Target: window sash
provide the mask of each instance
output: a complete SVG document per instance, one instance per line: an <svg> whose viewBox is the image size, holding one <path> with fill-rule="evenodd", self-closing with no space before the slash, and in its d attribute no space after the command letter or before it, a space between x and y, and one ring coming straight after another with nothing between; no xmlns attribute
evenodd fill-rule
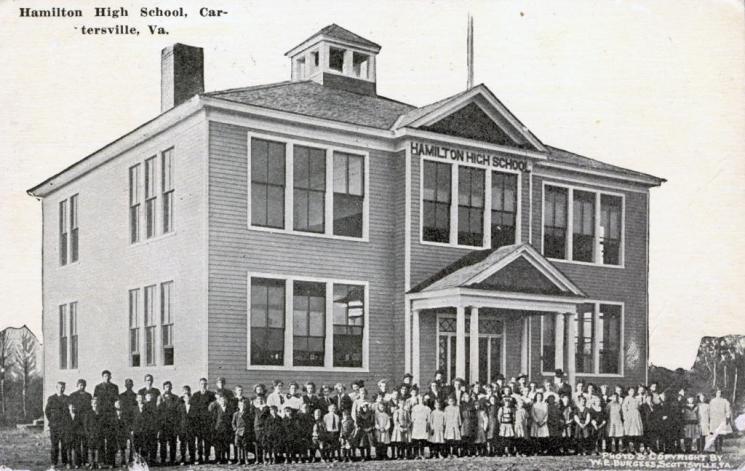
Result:
<svg viewBox="0 0 745 471"><path fill-rule="evenodd" d="M326 312L325 307L326 291L324 283L303 282L299 281L294 283L293 292L293 366L324 366Z"/></svg>
<svg viewBox="0 0 745 471"><path fill-rule="evenodd" d="M491 199L492 203L491 210L491 242L492 248L496 248L506 245L515 244L516 234L517 210L517 175L497 171L493 171L491 183L492 189Z"/></svg>
<svg viewBox="0 0 745 471"><path fill-rule="evenodd" d="M325 233L326 163L326 154L324 150L302 146L293 146L294 212L294 229L298 231L321 233Z"/></svg>
<svg viewBox="0 0 745 471"><path fill-rule="evenodd" d="M154 366L156 363L156 357L155 353L156 349L156 326L150 326L145 328L145 346L146 366Z"/></svg>
<svg viewBox="0 0 745 471"><path fill-rule="evenodd" d="M365 323L365 287L361 285L333 284L333 354L333 367L362 367L363 357L363 343ZM356 304L355 309L361 309L361 316L349 316L350 304L353 300Z"/></svg>
<svg viewBox="0 0 745 471"><path fill-rule="evenodd" d="M250 357L252 365L284 365L285 310L286 288L284 280L251 278L251 293L250 330L251 334ZM271 316L273 312L277 314L277 318L272 322ZM277 299L276 303L272 305L272 297ZM275 340L281 340L279 346Z"/></svg>
<svg viewBox="0 0 745 471"><path fill-rule="evenodd" d="M556 322L556 314L544 314L542 317L542 334L541 358L542 364L542 371L551 371L555 370L556 338L556 331L557 327Z"/></svg>
<svg viewBox="0 0 745 471"><path fill-rule="evenodd" d="M484 186L485 170L469 167L459 166L458 185L458 243L462 245L480 246L483 245L484 200L485 196Z"/></svg>
<svg viewBox="0 0 745 471"><path fill-rule="evenodd" d="M595 304L581 305L575 318L576 332L575 342L576 362L576 373L582 373L595 374L594 350L596 341L595 334Z"/></svg>
<svg viewBox="0 0 745 471"><path fill-rule="evenodd" d="M621 347L622 331L621 306L617 305L599 304L598 320L599 325L597 329L601 337L597 339L599 352L598 371L601 374L620 374L621 364Z"/></svg>
<svg viewBox="0 0 745 471"><path fill-rule="evenodd" d="M284 229L285 199L285 144L252 137L251 144L251 224L258 226Z"/></svg>
<svg viewBox="0 0 745 471"><path fill-rule="evenodd" d="M68 345L67 341L68 337L67 311L68 307L67 305L59 305L59 336L60 340L59 347L59 361L60 369L67 369Z"/></svg>
<svg viewBox="0 0 745 471"><path fill-rule="evenodd" d="M173 149L169 149L161 153L162 170L161 173L162 193L165 193L174 189L173 174Z"/></svg>
<svg viewBox="0 0 745 471"><path fill-rule="evenodd" d="M155 285L149 285L144 288L144 326L148 327L155 326L154 310L155 304Z"/></svg>
<svg viewBox="0 0 745 471"><path fill-rule="evenodd" d="M422 223L423 231L422 238L426 241L448 243L450 236L450 209L452 202L451 180L452 176L451 164L423 160L423 219Z"/></svg>
<svg viewBox="0 0 745 471"><path fill-rule="evenodd" d="M156 197L156 157L153 156L145 161L145 200Z"/></svg>
<svg viewBox="0 0 745 471"><path fill-rule="evenodd" d="M68 213L67 204L67 200L64 200L59 203L59 239L60 261L60 265L65 265L68 261L68 238L67 217Z"/></svg>

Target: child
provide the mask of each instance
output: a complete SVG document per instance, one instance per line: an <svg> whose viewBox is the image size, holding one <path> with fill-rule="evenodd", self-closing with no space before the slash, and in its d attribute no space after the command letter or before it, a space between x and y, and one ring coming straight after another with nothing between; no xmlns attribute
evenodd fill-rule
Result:
<svg viewBox="0 0 745 471"><path fill-rule="evenodd" d="M66 449L69 454L67 463L77 468L83 465L82 446L83 438L85 435L85 429L82 415L78 412L77 407L74 403L68 403L68 413L64 420L64 425L63 440L66 444Z"/></svg>
<svg viewBox="0 0 745 471"><path fill-rule="evenodd" d="M624 434L623 422L621 412L621 406L618 394L614 392L611 394L609 402L606 406L607 428L607 433L609 441L609 448L612 453L619 453L621 450L621 444Z"/></svg>
<svg viewBox="0 0 745 471"><path fill-rule="evenodd" d="M232 425L231 423L232 417L227 408L227 399L223 393L217 393L216 405L213 409L213 413L212 418L213 422L213 443L215 447L216 457L216 462L220 464L227 464L229 456L230 438L232 431Z"/></svg>
<svg viewBox="0 0 745 471"><path fill-rule="evenodd" d="M549 436L548 419L548 404L544 401L543 394L540 390L535 393L533 406L530 411L531 425L531 437L533 441L533 453L542 454L546 452L546 440Z"/></svg>
<svg viewBox="0 0 745 471"><path fill-rule="evenodd" d="M517 453L521 456L525 456L527 449L527 441L529 436L528 431L528 408L530 404L527 399L522 402L518 402L515 412L515 422L514 424L516 448Z"/></svg>
<svg viewBox="0 0 745 471"><path fill-rule="evenodd" d="M254 432L254 445L255 463L264 463L265 455L266 431L266 426L270 412L269 408L267 407L264 395L259 395L254 401L254 420L253 424Z"/></svg>
<svg viewBox="0 0 745 471"><path fill-rule="evenodd" d="M488 418L488 426L486 436L487 442L489 449L489 456L494 456L497 452L496 443L498 439L499 422L498 421L497 415L499 407L497 395L488 395L488 402L486 410Z"/></svg>
<svg viewBox="0 0 745 471"><path fill-rule="evenodd" d="M351 457L352 443L354 439L355 431L355 424L351 417L351 413L349 409L345 408L342 411L342 417L340 431L340 444L343 462L351 462Z"/></svg>
<svg viewBox="0 0 745 471"><path fill-rule="evenodd" d="M468 392L461 393L460 409L461 415L461 447L459 456L470 456L473 452L473 447L477 424L476 411L474 407L474 402Z"/></svg>
<svg viewBox="0 0 745 471"><path fill-rule="evenodd" d="M138 393L136 400L137 404L133 412L132 421L133 438L135 446L135 452L148 463L155 463L157 447L157 426L155 405L152 398L152 393L148 391L145 395Z"/></svg>
<svg viewBox="0 0 745 471"><path fill-rule="evenodd" d="M238 402L238 410L234 412L232 419L232 429L234 433L235 462L242 465L246 463L246 444L245 440L247 436L246 430L249 426L247 422L246 404L245 400L240 399Z"/></svg>
<svg viewBox="0 0 745 471"><path fill-rule="evenodd" d="M374 427L375 423L374 418L374 414L368 402L363 400L362 402L358 402L357 431L357 447L359 448L361 457L364 460L370 460L370 448L374 445ZM364 390L360 387L360 391Z"/></svg>
<svg viewBox="0 0 745 471"><path fill-rule="evenodd" d="M264 462L270 464L275 464L281 449L279 445L281 441L283 432L282 419L278 414L278 410L276 406L272 405L269 409L269 413L264 422L264 429L263 434L262 447L265 451L265 458Z"/></svg>
<svg viewBox="0 0 745 471"><path fill-rule="evenodd" d="M562 394L560 408L562 416L563 429L562 432L562 447L561 451L565 454L568 453L573 444L574 411L570 401L570 397L566 394Z"/></svg>
<svg viewBox="0 0 745 471"><path fill-rule="evenodd" d="M201 417L199 409L192 404L191 390L189 386L183 386L182 391L182 401L178 407L178 424L177 428L181 460L181 465L192 464L196 461L195 451L196 449L195 445L199 431ZM187 451L189 459L187 461Z"/></svg>
<svg viewBox="0 0 745 471"><path fill-rule="evenodd" d="M313 461L315 457L315 449L312 443L312 439L313 429L315 421L313 416L308 411L308 403L302 403L299 409L296 418L296 425L298 429L297 438L298 451L300 454L300 460L304 463Z"/></svg>
<svg viewBox="0 0 745 471"><path fill-rule="evenodd" d="M434 400L434 409L431 411L429 419L429 428L430 458L432 458L436 455L440 458L444 458L443 449L445 441L444 435L445 433L445 415L442 409L442 403L438 400Z"/></svg>
<svg viewBox="0 0 745 471"><path fill-rule="evenodd" d="M706 451L706 441L709 437L711 433L710 424L710 407L706 397L703 393L698 393L698 416L700 437L697 443L699 453Z"/></svg>
<svg viewBox="0 0 745 471"><path fill-rule="evenodd" d="M579 396L577 400L577 408L574 413L575 435L578 446L578 452L582 454L588 454L589 450L589 443L591 424L590 426L591 416L590 410L586 407L586 398L583 396Z"/></svg>
<svg viewBox="0 0 745 471"><path fill-rule="evenodd" d="M560 453L563 428L563 417L559 405L557 402L558 395L552 393L546 395L547 408L548 412L547 419L547 423L549 434L549 438L546 453L553 455Z"/></svg>
<svg viewBox="0 0 745 471"><path fill-rule="evenodd" d="M515 435L514 427L515 415L512 405L512 398L506 395L503 399L502 407L499 408L497 415L498 421L500 425L499 432L505 455L510 455L512 452L513 438Z"/></svg>
<svg viewBox="0 0 745 471"><path fill-rule="evenodd" d="M104 462L104 451L105 447L103 435L106 426L105 422L105 417L100 409L98 399L94 397L91 402L91 408L83 419L84 423L85 433L90 457L88 461L90 467L94 469L98 468Z"/></svg>
<svg viewBox="0 0 745 471"><path fill-rule="evenodd" d="M699 437L700 433L698 422L698 409L694 402L694 398L691 396L686 396L686 403L682 410L683 420L683 452L692 452L694 448L694 443L696 443Z"/></svg>
<svg viewBox="0 0 745 471"><path fill-rule="evenodd" d="M127 446L130 441L130 426L128 418L122 409L121 401L117 399L114 403L114 414L112 418L112 433L114 444L113 461L113 465L116 466L116 451L121 452L121 466L124 467L127 463L127 455L126 457Z"/></svg>
<svg viewBox="0 0 745 471"><path fill-rule="evenodd" d="M324 415L323 419L325 426L325 441L324 446L326 450L327 459L334 459L339 447L340 441L340 434L342 422L337 413L337 408L336 404L332 402L327 407L328 412ZM350 409L344 409L348 411Z"/></svg>
<svg viewBox="0 0 745 471"><path fill-rule="evenodd" d="M486 456L486 446L487 440L486 436L488 428L489 422L487 411L485 409L485 399L478 399L474 401L474 410L476 414L476 425L475 434L473 438L473 442L475 447L474 453L478 456Z"/></svg>
<svg viewBox="0 0 745 471"><path fill-rule="evenodd" d="M461 439L461 419L460 408L456 405L456 401L455 397L451 396L448 399L448 405L444 411L444 437L446 444L446 453L452 458L458 451L458 446Z"/></svg>
<svg viewBox="0 0 745 471"><path fill-rule="evenodd" d="M422 396L416 395L412 395L410 399L417 398L411 410L411 437L414 449L415 458L424 459L424 449L428 440L430 409L424 405ZM419 390L412 387L412 393Z"/></svg>
<svg viewBox="0 0 745 471"><path fill-rule="evenodd" d="M375 432L376 454L376 459L380 460L387 459L388 447L391 441L391 435L390 431L391 427L391 418L387 411L384 403L381 402L376 404L378 409L375 412Z"/></svg>
<svg viewBox="0 0 745 471"><path fill-rule="evenodd" d="M313 450L312 461L316 461L315 457L317 451L320 456L320 461L325 463L328 458L326 443L328 443L328 434L326 430L326 425L323 419L320 409L315 409L313 416L314 421L312 427L311 438Z"/></svg>
<svg viewBox="0 0 745 471"><path fill-rule="evenodd" d="M180 401L178 397L172 393L172 384L169 380L163 383L163 392L159 397L157 403L157 409L159 425L160 463L174 465L176 458L176 447L177 437L176 426L178 419L178 408Z"/></svg>
<svg viewBox="0 0 745 471"><path fill-rule="evenodd" d="M283 413L281 417L282 428L282 432L277 443L278 450L282 450L284 453L284 463L292 463L297 459L298 430L295 411L287 401L284 406ZM292 386L297 383L291 383L290 390L297 389Z"/></svg>
<svg viewBox="0 0 745 471"><path fill-rule="evenodd" d="M404 458L408 458L407 453L408 445L410 441L410 430L411 422L409 413L405 406L405 400L399 399L393 414L393 432L391 437L391 441L394 445L394 456L397 456L399 459Z"/></svg>

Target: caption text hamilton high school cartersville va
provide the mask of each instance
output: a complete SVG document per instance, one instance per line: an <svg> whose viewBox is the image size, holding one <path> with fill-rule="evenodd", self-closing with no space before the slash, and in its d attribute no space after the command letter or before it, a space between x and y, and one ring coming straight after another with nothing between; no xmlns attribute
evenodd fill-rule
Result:
<svg viewBox="0 0 745 471"><path fill-rule="evenodd" d="M55 381L97 377L104 367L119 379L153 373L157 378L194 386L198 377L226 376L231 384L265 382L276 378L328 382L394 378L411 371L416 381L426 381L438 367L450 378L490 380L500 373L510 376L523 372L538 380L559 367L574 377L625 383L645 382L648 349L649 190L665 180L548 146L539 140L483 84L419 108L376 94L376 58L381 46L332 24L285 53L291 62L290 81L204 93L202 49L180 44L162 50L162 114L29 190L43 206L43 330L45 342L45 395L53 392Z"/></svg>

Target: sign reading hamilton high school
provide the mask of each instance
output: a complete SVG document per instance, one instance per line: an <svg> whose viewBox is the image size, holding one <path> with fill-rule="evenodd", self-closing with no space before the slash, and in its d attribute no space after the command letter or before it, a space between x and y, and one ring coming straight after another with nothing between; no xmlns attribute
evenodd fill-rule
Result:
<svg viewBox="0 0 745 471"><path fill-rule="evenodd" d="M530 172L530 167L526 161L494 154L472 151L444 146L436 144L430 144L419 142L411 142L411 153L415 156L427 156L450 160L458 162L463 162L524 172Z"/></svg>

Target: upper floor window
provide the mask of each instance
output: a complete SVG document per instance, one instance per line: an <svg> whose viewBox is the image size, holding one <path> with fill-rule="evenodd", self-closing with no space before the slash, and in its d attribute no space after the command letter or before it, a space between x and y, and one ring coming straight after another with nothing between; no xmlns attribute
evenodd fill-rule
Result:
<svg viewBox="0 0 745 471"><path fill-rule="evenodd" d="M566 258L567 213L567 189L560 187L547 186L545 189L544 206L544 235L543 246L544 256L551 258L562 259Z"/></svg>
<svg viewBox="0 0 745 471"><path fill-rule="evenodd" d="M300 231L323 233L325 229L326 164L326 154L324 150L295 145L293 149L293 164L294 194L293 198L294 214L294 229Z"/></svg>
<svg viewBox="0 0 745 471"><path fill-rule="evenodd" d="M334 235L353 237L363 237L363 217L365 189L365 173L363 156L339 152L334 152L333 187L333 207Z"/></svg>
<svg viewBox="0 0 745 471"><path fill-rule="evenodd" d="M59 202L59 247L60 265L64 265L78 261L79 257L79 237L78 214L78 195L76 194L67 199Z"/></svg>
<svg viewBox="0 0 745 471"><path fill-rule="evenodd" d="M423 231L423 240L427 241L448 243L450 238L451 177L451 165L449 164L424 160L423 165L423 215L422 219Z"/></svg>
<svg viewBox="0 0 745 471"><path fill-rule="evenodd" d="M78 369L78 313L78 302L72 302L68 304L63 304L58 306L59 326L59 365L60 369Z"/></svg>
<svg viewBox="0 0 745 471"><path fill-rule="evenodd" d="M129 168L129 215L130 243L137 243L140 239L140 208L141 204L140 195L141 165L137 164Z"/></svg>
<svg viewBox="0 0 745 471"><path fill-rule="evenodd" d="M150 238L156 236L156 202L157 198L156 187L156 157L151 157L145 161L145 226L146 238Z"/></svg>
<svg viewBox="0 0 745 471"><path fill-rule="evenodd" d="M484 182L485 174L484 170L472 167L460 166L458 174L458 193L459 197L458 210L458 244L474 246L482 246L483 244L484 189Z"/></svg>
<svg viewBox="0 0 745 471"><path fill-rule="evenodd" d="M517 180L518 176L514 174L493 171L491 183L491 244L492 248L497 248L502 246L514 244L516 240L517 200Z"/></svg>
<svg viewBox="0 0 745 471"><path fill-rule="evenodd" d="M145 340L145 366L154 366L156 363L156 331L155 308L155 293L156 285L151 285L144 288L144 308L143 312L144 316Z"/></svg>
<svg viewBox="0 0 745 471"><path fill-rule="evenodd" d="M258 226L277 228L284 228L285 186L285 144L261 139L253 138L251 142L251 224Z"/></svg>
<svg viewBox="0 0 745 471"><path fill-rule="evenodd" d="M580 262L610 265L622 265L623 213L623 197L602 192L555 185L545 185L544 191L543 253L547 258L562 259Z"/></svg>
<svg viewBox="0 0 745 471"><path fill-rule="evenodd" d="M174 154L173 149L168 149L161 154L161 172L162 180L161 184L162 196L162 207L163 217L162 232L165 234L173 231L174 215Z"/></svg>

